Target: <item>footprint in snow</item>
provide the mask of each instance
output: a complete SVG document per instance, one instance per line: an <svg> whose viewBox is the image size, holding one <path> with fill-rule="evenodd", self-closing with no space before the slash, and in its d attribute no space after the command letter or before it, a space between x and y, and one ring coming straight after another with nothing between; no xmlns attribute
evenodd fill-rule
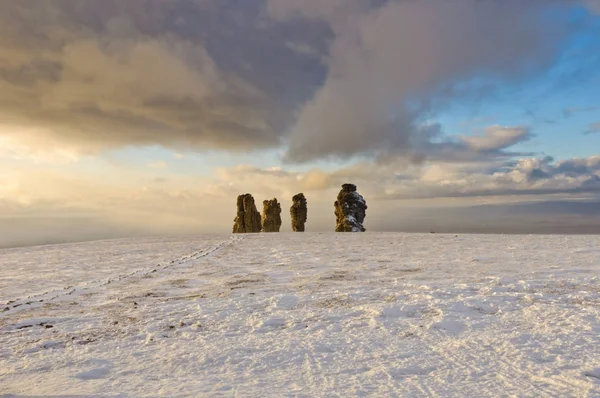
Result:
<svg viewBox="0 0 600 398"><path fill-rule="evenodd" d="M110 369L106 368L96 368L98 369L93 369L85 372L81 372L75 375L74 377L78 379L86 381L89 380L105 379L110 373Z"/></svg>
<svg viewBox="0 0 600 398"><path fill-rule="evenodd" d="M584 374L585 376L599 380L600 380L600 368L596 368L596 369L589 371L584 372Z"/></svg>
<svg viewBox="0 0 600 398"><path fill-rule="evenodd" d="M289 295L291 296L284 296L280 298L279 299L276 304L276 308L282 310L289 310L293 309L297 306L298 302L298 297Z"/></svg>

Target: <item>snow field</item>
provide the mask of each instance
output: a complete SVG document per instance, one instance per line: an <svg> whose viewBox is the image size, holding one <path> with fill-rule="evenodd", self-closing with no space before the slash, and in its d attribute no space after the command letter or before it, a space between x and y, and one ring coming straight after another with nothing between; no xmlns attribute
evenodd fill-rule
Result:
<svg viewBox="0 0 600 398"><path fill-rule="evenodd" d="M0 315L0 393L20 395L225 396L490 396L567 396L600 397L600 238L595 236L515 236L370 233L360 234L271 234L109 241L0 251L3 276L0 291L4 310Z"/></svg>

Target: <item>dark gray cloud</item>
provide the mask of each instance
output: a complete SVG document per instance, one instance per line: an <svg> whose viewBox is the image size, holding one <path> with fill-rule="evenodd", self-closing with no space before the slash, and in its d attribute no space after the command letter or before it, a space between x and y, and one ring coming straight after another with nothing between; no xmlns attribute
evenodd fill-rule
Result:
<svg viewBox="0 0 600 398"><path fill-rule="evenodd" d="M325 25L315 22L279 24L262 17L261 1L137 0L124 2L120 0L50 0L41 2L34 0L8 0L0 3L0 120L9 125L48 129L43 133L55 139L88 147L92 150L125 145L160 145L198 149L217 148L232 150L259 148L279 145L282 132L292 121L294 107L311 96L324 79L325 69L321 58L331 33Z"/></svg>
<svg viewBox="0 0 600 398"><path fill-rule="evenodd" d="M92 151L131 145L161 145L173 148L243 150L289 145L287 160L301 162L330 157L346 158L359 154L382 155L414 153L436 136L426 121L435 110L454 99L491 86L498 80L515 81L550 65L568 28L568 18L544 18L547 7L560 7L573 1L532 1L424 0L244 0L5 0L0 3L0 122L16 131L23 127L49 139ZM476 87L461 85L475 76L487 77L492 83Z"/></svg>

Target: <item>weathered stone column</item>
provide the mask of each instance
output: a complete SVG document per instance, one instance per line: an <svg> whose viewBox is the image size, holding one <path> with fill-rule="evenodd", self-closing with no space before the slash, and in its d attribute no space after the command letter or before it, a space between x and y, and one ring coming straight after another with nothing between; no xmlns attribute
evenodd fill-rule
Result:
<svg viewBox="0 0 600 398"><path fill-rule="evenodd" d="M281 207L276 198L271 200L267 200L263 201L262 229L262 232L280 232L280 228L282 223L281 218Z"/></svg>
<svg viewBox="0 0 600 398"><path fill-rule="evenodd" d="M305 224L307 220L307 201L303 193L299 193L292 198L293 203L290 210L292 229L295 232L305 232Z"/></svg>
<svg viewBox="0 0 600 398"><path fill-rule="evenodd" d="M362 225L366 216L367 205L365 200L357 191L357 187L352 184L344 184L340 192L337 197L337 201L334 203L336 219L336 232L365 232L366 230Z"/></svg>
<svg viewBox="0 0 600 398"><path fill-rule="evenodd" d="M233 233L257 233L261 231L261 217L256 207L254 199L251 194L239 195L237 201L237 215L234 221Z"/></svg>

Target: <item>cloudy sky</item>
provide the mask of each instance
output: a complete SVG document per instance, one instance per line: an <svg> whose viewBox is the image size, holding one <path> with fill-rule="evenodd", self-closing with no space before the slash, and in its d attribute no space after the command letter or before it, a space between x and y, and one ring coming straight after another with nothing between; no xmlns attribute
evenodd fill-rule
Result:
<svg viewBox="0 0 600 398"><path fill-rule="evenodd" d="M600 232L600 0L9 0L0 1L0 223L0 246L123 236L229 232L235 215L235 197L250 191L258 201L277 196L284 206L284 230L289 230L288 210L292 195L304 191L309 201L309 230L324 231L334 229L333 200L342 182L354 182L370 204L365 226L370 230L497 232Z"/></svg>

